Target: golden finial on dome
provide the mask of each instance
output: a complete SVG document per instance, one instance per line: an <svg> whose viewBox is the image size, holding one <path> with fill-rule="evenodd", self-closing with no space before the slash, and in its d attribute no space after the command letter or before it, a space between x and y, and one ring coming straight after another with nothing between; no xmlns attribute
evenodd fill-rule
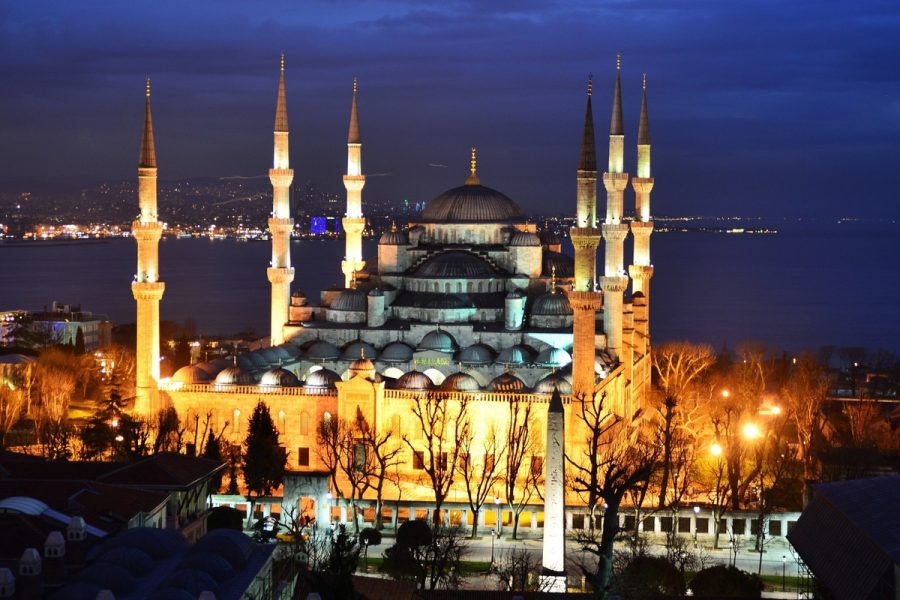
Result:
<svg viewBox="0 0 900 600"><path fill-rule="evenodd" d="M392 232L397 232L396 220L392 220L391 231Z"/></svg>
<svg viewBox="0 0 900 600"><path fill-rule="evenodd" d="M360 349L360 359L363 360L366 358L365 355L365 351L364 347L361 346Z"/></svg>
<svg viewBox="0 0 900 600"><path fill-rule="evenodd" d="M284 52L282 52L280 58L280 71L283 72L285 67L285 57Z"/></svg>
<svg viewBox="0 0 900 600"><path fill-rule="evenodd" d="M618 72L621 68L621 54L619 53L617 53L616 60L616 68Z"/></svg>
<svg viewBox="0 0 900 600"><path fill-rule="evenodd" d="M556 285L556 265L552 265L551 268L551 294L555 294L557 286Z"/></svg>
<svg viewBox="0 0 900 600"><path fill-rule="evenodd" d="M587 86L587 93L588 97L592 97L592 73L589 73L588 81Z"/></svg>
<svg viewBox="0 0 900 600"><path fill-rule="evenodd" d="M151 94L151 88L150 79L148 75L146 78L146 84L145 89L146 97L149 98Z"/></svg>
<svg viewBox="0 0 900 600"><path fill-rule="evenodd" d="M355 95L358 91L358 84L357 79L355 76L353 79L353 92Z"/></svg>
<svg viewBox="0 0 900 600"><path fill-rule="evenodd" d="M471 147L470 168L470 175L466 181L466 185L480 185L480 180L477 175L477 151L475 146Z"/></svg>
<svg viewBox="0 0 900 600"><path fill-rule="evenodd" d="M642 91L646 92L647 84L647 74L643 72L642 79Z"/></svg>

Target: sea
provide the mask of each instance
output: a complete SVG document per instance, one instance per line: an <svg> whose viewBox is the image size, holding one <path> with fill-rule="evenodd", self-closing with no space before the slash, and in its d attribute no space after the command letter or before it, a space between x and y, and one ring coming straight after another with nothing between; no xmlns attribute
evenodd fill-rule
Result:
<svg viewBox="0 0 900 600"><path fill-rule="evenodd" d="M828 346L879 349L900 353L900 223L888 221L824 220L756 222L753 226L771 233L726 233L728 227L684 229L677 224L659 227L650 240L655 271L650 288L651 334L655 342L685 340L710 344L716 349L736 347L747 341L761 342L774 351L794 353ZM160 271L167 288L161 306L161 319L181 322L192 320L201 335L228 335L245 330L264 336L268 327L269 284L265 273L271 254L270 243L224 240L164 238L160 246ZM107 316L115 324L134 322L135 304L129 287L135 271L136 249L133 239L111 239L63 244L41 243L0 243L0 310L19 309L38 310L56 301ZM340 282L343 240L295 240L291 246L295 277L294 286L315 301L320 291ZM366 240L365 253L376 253L376 240Z"/></svg>

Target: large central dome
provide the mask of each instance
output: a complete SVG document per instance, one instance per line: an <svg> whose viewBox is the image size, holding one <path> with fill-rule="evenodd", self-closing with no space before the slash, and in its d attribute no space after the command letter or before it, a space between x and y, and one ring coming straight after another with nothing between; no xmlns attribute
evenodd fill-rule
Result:
<svg viewBox="0 0 900 600"><path fill-rule="evenodd" d="M467 184L447 191L428 202L420 216L420 220L425 222L468 223L519 222L526 218L514 201L500 192L479 184Z"/></svg>

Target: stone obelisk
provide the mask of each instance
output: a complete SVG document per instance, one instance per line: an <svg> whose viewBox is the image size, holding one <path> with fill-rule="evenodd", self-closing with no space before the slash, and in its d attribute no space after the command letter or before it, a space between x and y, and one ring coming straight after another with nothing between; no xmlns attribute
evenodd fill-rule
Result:
<svg viewBox="0 0 900 600"><path fill-rule="evenodd" d="M565 515L564 464L564 410L562 400L558 390L554 390L548 410L546 436L544 529L543 544L542 573L540 577L540 589L545 592L562 593L567 592L565 568Z"/></svg>

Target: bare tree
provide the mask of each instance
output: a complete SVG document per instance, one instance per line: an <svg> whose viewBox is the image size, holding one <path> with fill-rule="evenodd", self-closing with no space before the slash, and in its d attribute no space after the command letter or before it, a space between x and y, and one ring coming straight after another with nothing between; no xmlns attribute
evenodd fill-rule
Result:
<svg viewBox="0 0 900 600"><path fill-rule="evenodd" d="M0 451L6 447L6 435L22 418L27 403L24 390L17 388L11 383L0 381Z"/></svg>
<svg viewBox="0 0 900 600"><path fill-rule="evenodd" d="M319 443L320 454L331 475L333 486L337 497L344 499L352 516L356 534L359 529L357 510L357 501L361 499L369 485L369 479L373 469L373 457L363 440L364 430L368 430L368 425L359 410L353 423L337 418L323 419L317 429L317 439ZM339 476L348 483L349 495L345 495L339 483Z"/></svg>
<svg viewBox="0 0 900 600"><path fill-rule="evenodd" d="M491 492L501 479L500 464L505 452L504 448L500 447L496 426L492 424L482 444L483 452L473 451L473 436L470 430L461 442L461 467L465 489L473 517L471 537L475 539L477 535L479 515Z"/></svg>
<svg viewBox="0 0 900 600"><path fill-rule="evenodd" d="M657 385L666 395L679 399L685 396L696 382L704 377L709 368L714 364L716 357L711 347L707 345L700 345L687 342L672 342L653 347L653 367L657 377Z"/></svg>
<svg viewBox="0 0 900 600"><path fill-rule="evenodd" d="M826 372L811 354L803 354L791 371L781 393L786 413L792 424L796 438L798 453L797 457L803 467L803 483L819 478L818 462L814 448L824 440L825 417L823 407L830 383Z"/></svg>
<svg viewBox="0 0 900 600"><path fill-rule="evenodd" d="M407 436L402 438L413 453L421 452L422 465L433 491L435 499L435 508L433 520L436 527L442 524L442 506L453 485L459 462L460 442L467 436L470 425L467 416L468 401L465 396L451 398L438 394L431 393L418 395L413 401L411 410L421 429L422 441L418 443Z"/></svg>
<svg viewBox="0 0 900 600"><path fill-rule="evenodd" d="M575 445L580 448L580 453L566 455L566 462L572 469L572 489L588 500L589 505L593 510L602 498L605 504L602 533L598 536L593 528L578 538L583 550L596 557L597 561L593 568L585 573L593 580L595 594L602 597L608 589L612 575L615 539L619 531L618 516L622 500L629 491L646 485L658 467L661 452L654 442L640 433L640 411L627 420L609 413L604 406L605 394L588 398L578 398L573 401L575 438L580 434L585 435L585 443Z"/></svg>
<svg viewBox="0 0 900 600"><path fill-rule="evenodd" d="M538 445L536 436L533 432L532 403L521 399L515 394L509 402L507 428L505 439L505 469L502 475L507 505L511 509L513 525L513 539L517 539L517 531L521 514L537 488L536 473L540 473L541 465L534 464L540 459L537 451Z"/></svg>
<svg viewBox="0 0 900 600"><path fill-rule="evenodd" d="M375 528L379 530L383 527L383 520L382 509L385 483L390 481L392 471L401 463L399 457L401 450L399 440L393 431L387 430L380 433L368 425L361 413L357 415L357 427L369 455L365 463L369 472L369 481L368 485L375 493Z"/></svg>

